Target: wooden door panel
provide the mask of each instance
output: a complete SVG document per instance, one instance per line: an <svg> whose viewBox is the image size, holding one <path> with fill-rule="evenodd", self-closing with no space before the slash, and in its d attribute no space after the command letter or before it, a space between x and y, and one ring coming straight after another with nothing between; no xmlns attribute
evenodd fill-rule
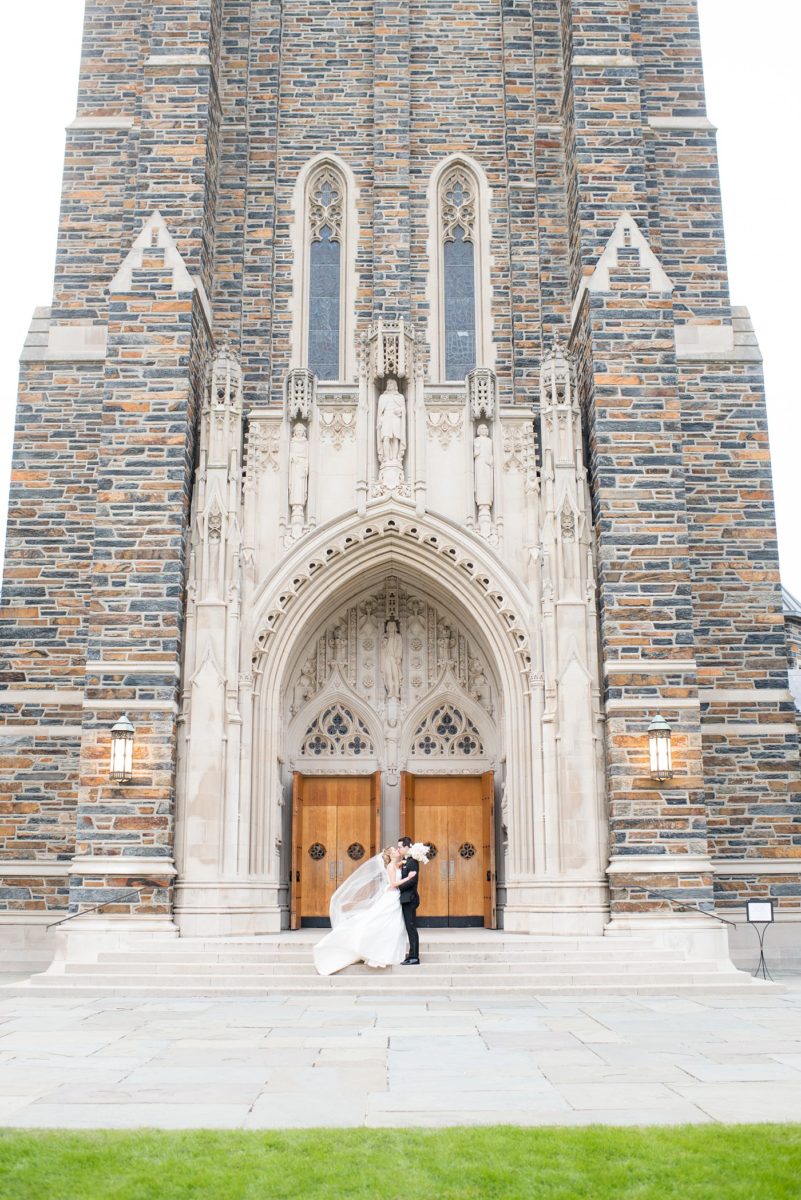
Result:
<svg viewBox="0 0 801 1200"><path fill-rule="evenodd" d="M483 920L483 864L484 860L482 807L476 804L464 805L451 804L448 809L449 885L449 914L452 920Z"/></svg>
<svg viewBox="0 0 801 1200"><path fill-rule="evenodd" d="M337 807L337 847L336 852L337 862L336 883L338 887L358 867L369 858L372 833L372 811L368 805L358 804L356 805L342 805ZM348 853L352 849L355 857Z"/></svg>
<svg viewBox="0 0 801 1200"><path fill-rule="evenodd" d="M318 923L328 919L330 899L337 886L360 865L375 852L380 773L368 776L296 776L293 794L295 805L293 812L293 904L291 916L292 928L298 928L304 920ZM351 858L347 849L357 844L364 848L361 857ZM309 852L313 846L324 848L324 855L316 847L314 858Z"/></svg>
<svg viewBox="0 0 801 1200"><path fill-rule="evenodd" d="M413 797L414 824L410 834L415 840L433 843L437 849L436 856L422 872L420 916L445 924L489 924L494 922L494 854L489 822L494 818L486 815L487 797L491 792L492 773L481 776L409 776L405 778L402 795L406 797L405 812L409 811L409 796ZM488 869L491 875L490 884L486 879Z"/></svg>
<svg viewBox="0 0 801 1200"><path fill-rule="evenodd" d="M301 838L300 867L302 886L302 918L328 918L330 897L336 886L337 842L337 807L330 804L310 803L306 799L302 807L301 820L302 833Z"/></svg>
<svg viewBox="0 0 801 1200"><path fill-rule="evenodd" d="M414 839L431 845L436 852L427 865L419 865L419 886L421 902L418 912L419 918L430 918L447 919L449 911L448 900L448 859L447 855L448 829L448 807L443 805L416 806L416 823Z"/></svg>

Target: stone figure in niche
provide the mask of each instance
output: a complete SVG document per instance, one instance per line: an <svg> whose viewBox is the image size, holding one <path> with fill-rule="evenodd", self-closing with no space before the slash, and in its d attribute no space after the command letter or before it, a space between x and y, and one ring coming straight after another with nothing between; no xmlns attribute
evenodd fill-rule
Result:
<svg viewBox="0 0 801 1200"><path fill-rule="evenodd" d="M397 621L391 619L386 621L381 650L381 668L385 691L387 698L399 700L401 691L403 644Z"/></svg>
<svg viewBox="0 0 801 1200"><path fill-rule="evenodd" d="M492 715L491 697L490 689L482 663L478 659L470 658L469 663L469 669L471 684L471 696L486 710Z"/></svg>
<svg viewBox="0 0 801 1200"><path fill-rule="evenodd" d="M478 520L479 532L487 536L491 531L491 509L494 493L493 449L487 426L482 423L478 427L474 443L475 498L478 511Z"/></svg>
<svg viewBox="0 0 801 1200"><path fill-rule="evenodd" d="M298 679L295 686L294 701L294 711L297 712L312 694L314 687L313 681L316 674L316 665L313 658L309 657L302 665Z"/></svg>
<svg viewBox="0 0 801 1200"><path fill-rule="evenodd" d="M290 519L293 536L299 536L303 531L305 508L308 494L309 448L305 427L298 422L294 427L290 442L289 461L289 489Z"/></svg>
<svg viewBox="0 0 801 1200"><path fill-rule="evenodd" d="M378 400L376 423L377 449L381 466L380 477L385 486L392 488L397 486L403 482L402 464L406 446L406 406L403 394L399 391L397 381L391 377L387 379L385 388Z"/></svg>

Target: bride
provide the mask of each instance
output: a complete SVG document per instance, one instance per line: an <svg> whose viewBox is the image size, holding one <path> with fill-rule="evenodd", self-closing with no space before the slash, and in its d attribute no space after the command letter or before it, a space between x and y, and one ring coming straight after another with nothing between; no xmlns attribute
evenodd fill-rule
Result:
<svg viewBox="0 0 801 1200"><path fill-rule="evenodd" d="M402 880L399 865L402 856L395 846L386 849L369 860L344 881L331 898L330 911L332 929L314 948L314 962L319 975L330 975L358 961L364 961L370 968L402 963L406 950L406 933L397 889L414 876L416 872Z"/></svg>

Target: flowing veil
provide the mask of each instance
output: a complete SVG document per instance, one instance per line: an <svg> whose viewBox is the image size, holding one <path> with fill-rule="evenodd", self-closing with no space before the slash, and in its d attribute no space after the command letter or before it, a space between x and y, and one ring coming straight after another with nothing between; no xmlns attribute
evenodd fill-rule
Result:
<svg viewBox="0 0 801 1200"><path fill-rule="evenodd" d="M377 901L387 888L388 876L381 852L357 868L337 889L331 897L330 906L331 928L335 929L348 919L367 910Z"/></svg>

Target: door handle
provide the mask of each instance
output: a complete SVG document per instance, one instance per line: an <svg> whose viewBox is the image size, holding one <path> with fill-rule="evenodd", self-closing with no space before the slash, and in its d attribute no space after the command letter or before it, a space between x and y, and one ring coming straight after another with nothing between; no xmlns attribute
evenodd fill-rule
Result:
<svg viewBox="0 0 801 1200"><path fill-rule="evenodd" d="M332 860L329 865L329 877L331 881L335 881L335 864Z"/></svg>
<svg viewBox="0 0 801 1200"><path fill-rule="evenodd" d="M454 880L455 868L455 860L450 860L450 874L449 876L451 881Z"/></svg>
<svg viewBox="0 0 801 1200"><path fill-rule="evenodd" d="M341 859L338 864L338 872L339 878L342 878L344 873L343 866L343 862Z"/></svg>
<svg viewBox="0 0 801 1200"><path fill-rule="evenodd" d="M443 859L441 866L441 878L443 882L447 880L447 861Z"/></svg>

